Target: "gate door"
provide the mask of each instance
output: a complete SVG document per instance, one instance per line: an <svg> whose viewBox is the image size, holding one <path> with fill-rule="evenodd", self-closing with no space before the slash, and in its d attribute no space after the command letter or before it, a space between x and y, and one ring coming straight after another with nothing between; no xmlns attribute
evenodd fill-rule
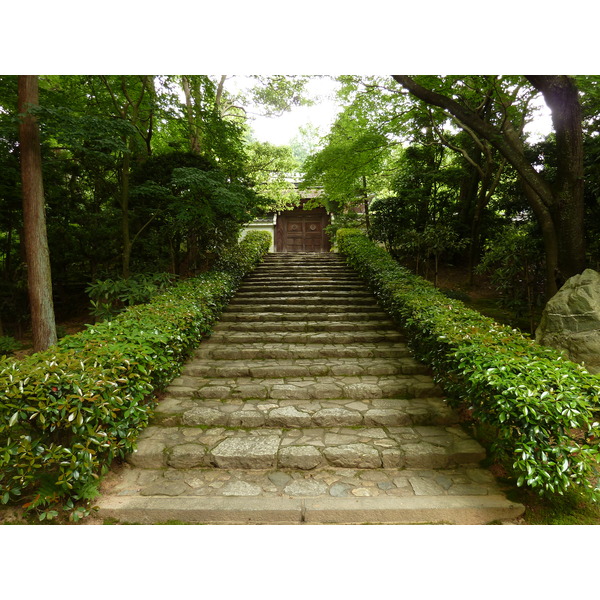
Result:
<svg viewBox="0 0 600 600"><path fill-rule="evenodd" d="M308 211L300 209L295 209L279 216L277 226L277 236L276 251L281 252L325 252L330 250L329 241L324 229L330 220L325 209L316 209Z"/></svg>

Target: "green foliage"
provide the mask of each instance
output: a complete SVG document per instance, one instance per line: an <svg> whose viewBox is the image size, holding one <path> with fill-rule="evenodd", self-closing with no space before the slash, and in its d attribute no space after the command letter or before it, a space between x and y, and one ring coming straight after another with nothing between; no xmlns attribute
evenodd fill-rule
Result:
<svg viewBox="0 0 600 600"><path fill-rule="evenodd" d="M592 375L581 366L568 361L557 351L536 344L529 338L466 307L458 300L451 300L439 292L428 282L398 265L383 248L378 247L357 231L341 230L337 236L339 248L349 262L371 285L382 306L406 329L415 356L432 367L436 379L443 387L451 405L468 409L475 421L493 429L496 435L490 451L514 473L519 486L525 485L539 493L563 493L571 487L582 486L595 498L599 490L594 487L600 428L593 415L599 408L600 378Z"/></svg>
<svg viewBox="0 0 600 600"><path fill-rule="evenodd" d="M421 265L426 265L424 270L426 277L431 266L436 276L439 260L444 256L451 256L463 249L468 243L468 239L460 238L455 228L444 222L427 222L427 216L423 222L419 224L415 214L411 218L411 213L415 212L415 204L411 205L409 198L391 197L374 201L371 208L371 238L384 244L387 251L396 258L409 258L414 260L416 271L418 275ZM429 264L429 259L433 259L433 265Z"/></svg>
<svg viewBox="0 0 600 600"><path fill-rule="evenodd" d="M531 334L535 329L535 315L543 308L540 303L544 290L544 253L540 237L534 234L530 225L511 225L504 226L485 247L482 259L477 271L481 273L490 273L491 282L501 295L500 306L511 311L516 319L523 316L528 317Z"/></svg>
<svg viewBox="0 0 600 600"><path fill-rule="evenodd" d="M92 313L97 319L102 320L111 318L127 307L147 302L154 296L171 286L177 277L168 273L156 273L154 274L139 274L127 278L99 280L89 285L86 290L90 298L92 307Z"/></svg>
<svg viewBox="0 0 600 600"><path fill-rule="evenodd" d="M300 165L289 146L275 146L269 143L252 141L247 147L246 152L247 156L246 169L247 174L253 183L253 187L260 191L259 203L261 211L278 211L291 209L298 204L300 199L298 194L289 180L289 175L298 171Z"/></svg>
<svg viewBox="0 0 600 600"><path fill-rule="evenodd" d="M250 90L253 102L263 107L263 113L267 116L271 116L280 115L290 110L294 106L304 106L313 104L313 101L305 97L305 87L308 81L308 76L294 76L273 75L269 76L254 76L258 83Z"/></svg>
<svg viewBox="0 0 600 600"><path fill-rule="evenodd" d="M362 205L370 200L372 195L385 189L388 183L385 172L393 147L386 135L370 124L370 117L353 106L348 106L338 116L330 132L322 141L324 146L305 159L303 167L305 173L300 189L309 189L315 186L322 186L325 200L330 207L334 206L340 209ZM323 201L316 198L313 203L318 204Z"/></svg>
<svg viewBox="0 0 600 600"><path fill-rule="evenodd" d="M334 221L325 227L325 231L334 245L335 243L336 235L339 230L348 228L359 229L365 231L365 215L351 211L349 212L336 215Z"/></svg>
<svg viewBox="0 0 600 600"><path fill-rule="evenodd" d="M181 366L193 348L208 334L245 274L257 264L269 247L270 235L258 232L249 234L238 246L230 251L219 267L196 278L185 280L146 304L130 307L112 320L88 327L85 331L62 339L57 346L19 361L0 360L0 385L5 392L0 407L0 467L1 501L5 504L20 501L26 509L42 511L40 518L52 518L58 503L75 518L82 515L76 505L94 498L96 481L105 472L114 458L122 458L134 450L137 435L148 424L154 404L154 394L165 387L179 373Z"/></svg>
<svg viewBox="0 0 600 600"><path fill-rule="evenodd" d="M9 355L22 348L22 344L10 336L0 336L0 356L4 356Z"/></svg>

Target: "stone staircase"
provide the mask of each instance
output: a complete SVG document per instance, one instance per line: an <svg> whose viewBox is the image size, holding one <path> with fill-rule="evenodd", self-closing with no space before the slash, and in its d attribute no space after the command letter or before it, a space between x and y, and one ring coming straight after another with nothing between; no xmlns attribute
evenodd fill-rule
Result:
<svg viewBox="0 0 600 600"><path fill-rule="evenodd" d="M463 431L424 366L411 358L401 332L379 307L368 289L337 254L271 254L244 282L209 339L205 340L160 402L152 425L141 434L138 448L112 488L99 502L99 516L123 522L248 523L482 523L515 518L523 512L523 506L507 501L490 472L477 465L486 456L483 448Z"/></svg>

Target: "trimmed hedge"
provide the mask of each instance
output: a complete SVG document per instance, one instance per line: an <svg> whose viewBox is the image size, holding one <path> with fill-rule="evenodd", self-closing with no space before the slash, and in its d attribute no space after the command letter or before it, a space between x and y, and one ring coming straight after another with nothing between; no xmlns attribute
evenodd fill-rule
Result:
<svg viewBox="0 0 600 600"><path fill-rule="evenodd" d="M360 231L347 229L337 232L338 249L370 285L383 308L405 328L411 349L417 358L431 366L436 380L443 387L450 406L468 409L475 421L492 427L495 437L490 449L493 456L513 471L519 486L526 485L540 493L551 492L562 493L574 484L581 485L597 498L599 489L595 487L600 425L593 420L600 400L600 378L589 373L584 367L566 360L558 351L542 346L515 330L499 324L441 293L430 283L397 264L386 251L369 240Z"/></svg>
<svg viewBox="0 0 600 600"><path fill-rule="evenodd" d="M0 498L4 504L20 499L26 509L50 507L61 501L74 518L86 512L76 503L95 497L98 477L105 473L114 458L124 457L133 450L139 433L148 423L155 405L154 394L168 385L179 373L184 362L203 337L207 335L236 290L242 278L258 264L269 248L271 241L268 232L252 232L220 259L212 270L198 277L184 281L145 304L131 307L112 320L89 326L85 331L63 338L58 345L19 361L4 360L0 362L0 386L4 393L0 407ZM54 510L41 513L42 518L50 518L58 514Z"/></svg>

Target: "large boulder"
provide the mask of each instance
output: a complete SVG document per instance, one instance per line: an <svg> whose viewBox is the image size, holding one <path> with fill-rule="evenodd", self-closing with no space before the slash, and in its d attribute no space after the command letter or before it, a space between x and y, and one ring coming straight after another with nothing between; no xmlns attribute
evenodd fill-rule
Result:
<svg viewBox="0 0 600 600"><path fill-rule="evenodd" d="M543 312L541 321L536 331L535 338L538 343L555 348L563 352L565 356L574 362L583 363L591 373L600 373L600 273L587 268L582 274L571 277L547 304Z"/></svg>

